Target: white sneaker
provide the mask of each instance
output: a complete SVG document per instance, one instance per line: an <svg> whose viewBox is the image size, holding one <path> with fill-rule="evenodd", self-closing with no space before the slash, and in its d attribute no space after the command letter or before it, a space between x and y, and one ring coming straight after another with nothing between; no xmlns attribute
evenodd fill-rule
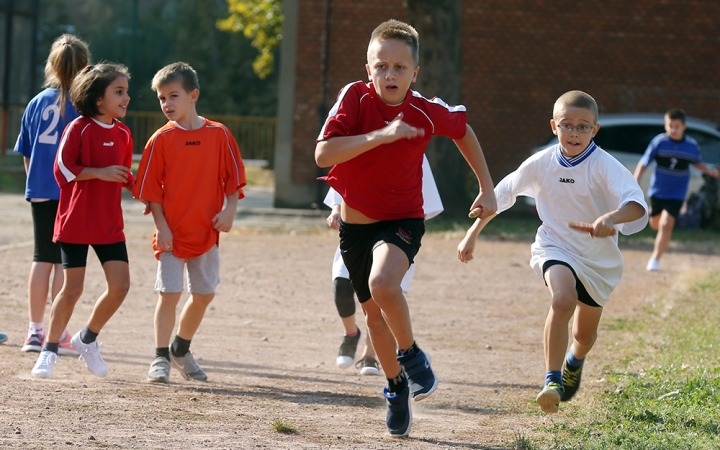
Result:
<svg viewBox="0 0 720 450"><path fill-rule="evenodd" d="M650 258L647 264L646 269L648 271L658 271L659 269L659 260L655 258Z"/></svg>
<svg viewBox="0 0 720 450"><path fill-rule="evenodd" d="M80 338L80 332L78 332L72 337L71 342L74 348L80 353L79 360L83 360L88 370L93 374L99 377L105 377L108 373L108 369L101 356L99 350L101 345L96 341L89 344L84 344Z"/></svg>
<svg viewBox="0 0 720 450"><path fill-rule="evenodd" d="M31 372L32 376L42 378L51 378L53 375L53 367L57 362L57 356L54 352L48 351L42 351L39 356L37 361L34 367Z"/></svg>

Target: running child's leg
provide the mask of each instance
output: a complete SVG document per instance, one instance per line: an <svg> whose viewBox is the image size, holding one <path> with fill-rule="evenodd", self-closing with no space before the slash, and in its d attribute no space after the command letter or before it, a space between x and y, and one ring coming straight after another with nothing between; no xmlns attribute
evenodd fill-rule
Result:
<svg viewBox="0 0 720 450"><path fill-rule="evenodd" d="M578 297L575 276L569 267L559 264L550 267L545 271L544 276L552 297L551 306L546 321L544 331L544 345L546 369L546 379L543 389L536 398L536 402L545 413L556 413L564 391L562 379L562 369L569 336L568 325L578 303Z"/></svg>
<svg viewBox="0 0 720 450"><path fill-rule="evenodd" d="M386 377L390 380L398 378L401 374L402 370L400 365L397 360L397 350L395 338L392 333L379 306L371 299L361 304L366 319L366 323L370 339L384 372Z"/></svg>
<svg viewBox="0 0 720 450"><path fill-rule="evenodd" d="M603 308L599 306L592 306L579 301L575 313L573 323L573 343L566 355L562 370L563 390L561 401L569 401L577 392L580 386L585 357L594 345L597 337L597 329L601 316Z"/></svg>
<svg viewBox="0 0 720 450"><path fill-rule="evenodd" d="M658 232L655 240L652 258L659 261L667 249L667 248L671 239L676 219L664 209L659 217L659 222L657 222L657 228Z"/></svg>
<svg viewBox="0 0 720 450"><path fill-rule="evenodd" d="M368 283L373 299L384 314L388 325L395 339L398 350L405 350L410 349L414 342L413 334L408 305L401 289L400 284L409 266L408 257L402 250L393 244L384 243L373 249L373 261ZM376 345L376 349L379 355L381 351Z"/></svg>
<svg viewBox="0 0 720 450"><path fill-rule="evenodd" d="M356 311L355 302L355 295L350 280L344 277L337 277L333 279L333 290L335 305L342 322L344 330L343 342L341 343L336 360L336 365L341 368L349 368L354 362L358 343L362 334L356 324L355 315Z"/></svg>

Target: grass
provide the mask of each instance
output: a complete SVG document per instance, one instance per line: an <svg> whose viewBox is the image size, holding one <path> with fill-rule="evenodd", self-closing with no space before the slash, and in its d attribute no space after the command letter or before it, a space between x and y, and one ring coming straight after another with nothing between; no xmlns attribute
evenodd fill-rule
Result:
<svg viewBox="0 0 720 450"><path fill-rule="evenodd" d="M277 432L285 434L293 434L298 432L296 427L293 423L283 420L285 419L276 418L272 424L272 428Z"/></svg>
<svg viewBox="0 0 720 450"><path fill-rule="evenodd" d="M617 319L602 328L608 341L623 335L623 345L615 359L614 370L605 369L604 377L608 388L599 397L574 405L576 417L570 422L558 423L543 430L547 435L542 448L565 449L631 449L635 450L666 449L720 449L720 358L716 347L720 344L720 305L717 301L717 293L720 289L720 272L709 272L679 281L683 286L679 291L669 292L654 306L644 309L638 319L644 326L638 327L634 319ZM672 304L671 312L667 314L666 304Z"/></svg>

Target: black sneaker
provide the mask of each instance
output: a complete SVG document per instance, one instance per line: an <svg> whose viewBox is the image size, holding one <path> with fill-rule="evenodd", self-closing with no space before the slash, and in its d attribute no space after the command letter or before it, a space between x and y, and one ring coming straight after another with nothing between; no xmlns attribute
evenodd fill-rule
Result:
<svg viewBox="0 0 720 450"><path fill-rule="evenodd" d="M411 395L414 401L419 401L427 397L433 393L437 387L438 381L431 367L429 358L425 352L418 348L403 355L399 355L397 359L401 366L408 380L408 384Z"/></svg>
<svg viewBox="0 0 720 450"><path fill-rule="evenodd" d="M563 365L562 377L564 389L564 391L561 397L561 401L566 402L570 400L576 393L580 386L582 370L584 365L584 361L577 369L573 370L568 367L566 361Z"/></svg>
<svg viewBox="0 0 720 450"><path fill-rule="evenodd" d="M377 360L372 357L367 356L362 358L356 362L355 367L359 369L361 375L381 375L379 364Z"/></svg>
<svg viewBox="0 0 720 450"><path fill-rule="evenodd" d="M405 386L402 392L398 394L391 393L386 387L383 391L388 409L386 417L386 424L391 437L400 438L408 436L410 432L412 424L412 409L410 403L410 398L408 386Z"/></svg>
<svg viewBox="0 0 720 450"><path fill-rule="evenodd" d="M344 336L343 341L340 347L336 361L337 366L341 368L348 368L353 364L357 348L361 335L359 328L354 336Z"/></svg>

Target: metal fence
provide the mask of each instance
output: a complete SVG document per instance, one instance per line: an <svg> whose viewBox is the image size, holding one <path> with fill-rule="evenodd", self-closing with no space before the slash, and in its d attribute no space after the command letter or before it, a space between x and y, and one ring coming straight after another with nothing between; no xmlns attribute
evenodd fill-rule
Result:
<svg viewBox="0 0 720 450"><path fill-rule="evenodd" d="M244 161L258 161L260 165L264 165L272 168L276 120L275 118L234 116L228 115L217 115L207 114L207 118L224 124L234 136L239 146ZM123 121L132 129L134 144L134 153L141 154L147 141L153 133L167 122L167 118L160 112L137 112L129 111Z"/></svg>
<svg viewBox="0 0 720 450"><path fill-rule="evenodd" d="M276 118L234 116L228 115L217 115L207 114L207 118L224 124L230 131L238 143L243 159L248 163L273 168L273 154L276 122ZM160 112L147 112L129 111L123 121L132 131L134 143L134 154L141 154L150 136L167 122L167 118ZM21 119L24 108L20 107L10 107L5 118L7 122L3 124L7 133L6 137L5 148L13 149L19 132Z"/></svg>

